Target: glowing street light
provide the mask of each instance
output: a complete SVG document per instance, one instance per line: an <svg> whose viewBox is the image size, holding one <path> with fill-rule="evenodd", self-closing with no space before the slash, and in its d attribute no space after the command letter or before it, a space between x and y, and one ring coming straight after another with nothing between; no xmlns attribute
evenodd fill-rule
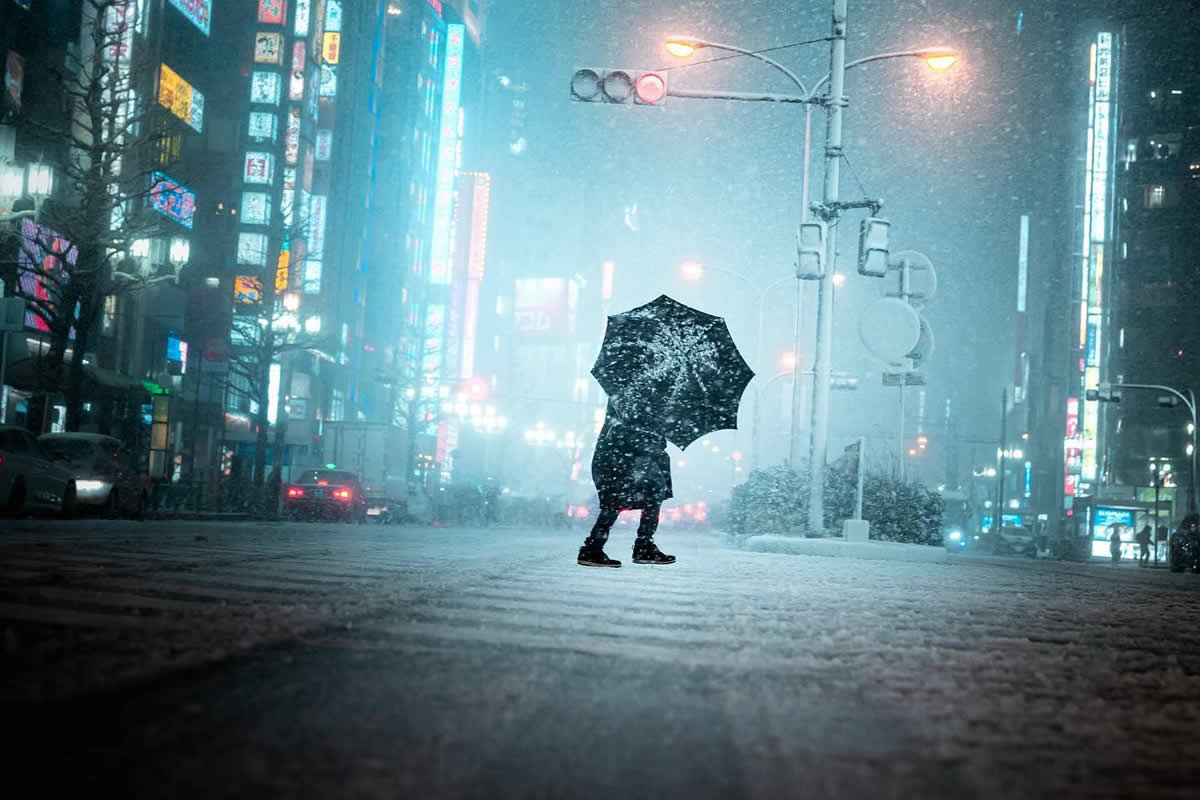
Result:
<svg viewBox="0 0 1200 800"><path fill-rule="evenodd" d="M942 72L949 70L957 61L957 57L953 52L947 51L939 54L930 56L925 58L926 64L935 71Z"/></svg>
<svg viewBox="0 0 1200 800"><path fill-rule="evenodd" d="M832 282L835 288L841 288L845 285L846 279L845 274L841 273L834 273L832 276Z"/></svg>
<svg viewBox="0 0 1200 800"><path fill-rule="evenodd" d="M680 58L688 58L695 54L698 47L697 42L681 37L673 37L668 39L665 44L665 48L670 55Z"/></svg>
<svg viewBox="0 0 1200 800"><path fill-rule="evenodd" d="M681 264L680 271L682 279L686 281L700 281L704 276L704 267L700 262L690 261Z"/></svg>

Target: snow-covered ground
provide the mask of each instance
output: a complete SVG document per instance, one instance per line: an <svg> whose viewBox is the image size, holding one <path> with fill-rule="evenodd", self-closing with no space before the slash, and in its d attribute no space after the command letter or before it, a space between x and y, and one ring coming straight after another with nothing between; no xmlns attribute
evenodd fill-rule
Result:
<svg viewBox="0 0 1200 800"><path fill-rule="evenodd" d="M364 796L943 797L1194 796L1200 759L1200 576L1019 559L959 559L937 564L740 552L709 534L662 531L658 544L680 560L668 568L630 564L631 532L615 532L607 552L627 563L620 569L586 569L573 563L583 531L329 526L190 526L174 530L128 525L108 530L16 531L0 543L4 627L14 632L9 667L36 651L44 689L101 656L109 667L158 653L162 670L195 647L232 653L284 642L256 659L227 664L202 681L181 676L165 688L147 686L124 697L83 757L104 761L125 791L154 786L164 796L202 796L218 778L229 786L271 763L276 795L293 779L313 797L340 786ZM156 747L150 772L125 753L145 726L168 730L186 723L210 741L185 759L167 743ZM185 703L200 710L184 722L171 710Z"/></svg>

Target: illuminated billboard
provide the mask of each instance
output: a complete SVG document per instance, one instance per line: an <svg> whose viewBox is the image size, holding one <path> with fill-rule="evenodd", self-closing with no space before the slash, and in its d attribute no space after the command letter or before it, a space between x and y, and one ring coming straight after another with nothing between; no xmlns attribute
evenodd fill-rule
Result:
<svg viewBox="0 0 1200 800"><path fill-rule="evenodd" d="M259 63L278 65L282 64L283 58L283 35L276 32L260 32L255 34L254 62Z"/></svg>
<svg viewBox="0 0 1200 800"><path fill-rule="evenodd" d="M262 297L262 283L257 277L244 275L237 275L234 281L234 302L240 304L258 304Z"/></svg>
<svg viewBox="0 0 1200 800"><path fill-rule="evenodd" d="M275 141L277 134L277 116L271 112L253 111L249 113L248 126L248 136L257 142L266 141Z"/></svg>
<svg viewBox="0 0 1200 800"><path fill-rule="evenodd" d="M310 0L296 0L295 4L294 25L294 35L299 38L307 37L309 31L310 13Z"/></svg>
<svg viewBox="0 0 1200 800"><path fill-rule="evenodd" d="M302 120L299 107L293 106L289 108L285 136L285 162L290 165L295 165L298 161Z"/></svg>
<svg viewBox="0 0 1200 800"><path fill-rule="evenodd" d="M281 76L278 72L258 71L253 71L251 77L250 103L278 105L281 95Z"/></svg>
<svg viewBox="0 0 1200 800"><path fill-rule="evenodd" d="M340 33L327 31L323 36L322 53L322 58L325 63L335 65L339 64L340 52Z"/></svg>
<svg viewBox="0 0 1200 800"><path fill-rule="evenodd" d="M1100 418L1098 401L1085 400L1087 390L1098 388L1101 377L1105 310L1104 303L1105 259L1112 223L1114 144L1116 105L1113 79L1116 41L1111 33L1101 32L1090 47L1088 72L1089 86L1087 127L1085 132L1084 195L1078 268L1081 290L1079 298L1079 342L1080 350L1078 384L1068 409L1068 446L1065 453L1066 482L1064 488L1068 494L1094 493L1099 476Z"/></svg>
<svg viewBox="0 0 1200 800"><path fill-rule="evenodd" d="M286 19L286 0L259 0L258 9L258 22L268 24L283 24Z"/></svg>
<svg viewBox="0 0 1200 800"><path fill-rule="evenodd" d="M265 192L246 191L242 193L241 218L243 224L264 225L270 223L271 211L271 199L269 194Z"/></svg>
<svg viewBox="0 0 1200 800"><path fill-rule="evenodd" d="M267 235L259 233L242 232L238 233L237 249L237 263L242 265L265 266L267 249Z"/></svg>
<svg viewBox="0 0 1200 800"><path fill-rule="evenodd" d="M342 30L342 0L326 0L324 24L324 30L336 32Z"/></svg>
<svg viewBox="0 0 1200 800"><path fill-rule="evenodd" d="M68 279L70 270L76 263L78 252L75 246L52 230L25 217L21 222L21 233L18 250L18 284L20 295L28 300L25 321L25 327L44 332L49 332L60 288ZM69 336L74 337L73 326Z"/></svg>
<svg viewBox="0 0 1200 800"><path fill-rule="evenodd" d="M557 335L574 333L577 301L577 286L575 282L559 278L533 278L529 279L518 279L515 284L513 307L514 328L517 333L527 335Z"/></svg>
<svg viewBox="0 0 1200 800"><path fill-rule="evenodd" d="M293 43L288 99L294 101L299 101L303 99L304 93L306 46L304 40L298 40Z"/></svg>
<svg viewBox="0 0 1200 800"><path fill-rule="evenodd" d="M210 33L210 0L167 0L207 37Z"/></svg>
<svg viewBox="0 0 1200 800"><path fill-rule="evenodd" d="M431 250L430 283L445 285L451 281L451 229L453 205L454 181L458 151L460 96L465 29L462 24L447 25L447 40L442 89L442 105L437 157Z"/></svg>
<svg viewBox="0 0 1200 800"><path fill-rule="evenodd" d="M326 197L322 195L314 195L310 198L309 209L309 227L308 234L309 252L315 258L319 259L323 257L323 253L326 219Z"/></svg>
<svg viewBox="0 0 1200 800"><path fill-rule="evenodd" d="M152 172L150 194L150 205L161 214L175 221L188 229L192 229L195 211L195 193L185 186L175 181L162 172Z"/></svg>
<svg viewBox="0 0 1200 800"><path fill-rule="evenodd" d="M268 152L258 152L252 151L245 154L243 179L245 183L270 185L273 181L274 171L274 155Z"/></svg>
<svg viewBox="0 0 1200 800"><path fill-rule="evenodd" d="M204 98L203 94L186 81L163 62L160 68L158 98L158 103L197 132L202 132L203 126Z"/></svg>
<svg viewBox="0 0 1200 800"><path fill-rule="evenodd" d="M332 131L327 129L317 130L315 146L315 159L318 161L330 161L332 150Z"/></svg>

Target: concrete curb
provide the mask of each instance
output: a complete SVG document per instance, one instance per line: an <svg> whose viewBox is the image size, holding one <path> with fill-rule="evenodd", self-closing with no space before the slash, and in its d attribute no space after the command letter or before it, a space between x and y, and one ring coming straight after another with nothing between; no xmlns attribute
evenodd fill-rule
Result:
<svg viewBox="0 0 1200 800"><path fill-rule="evenodd" d="M742 549L752 551L828 557L845 557L869 560L901 561L931 563L948 563L954 558L941 547L879 541L849 542L839 538L810 539L797 536L763 534L746 538L741 545Z"/></svg>

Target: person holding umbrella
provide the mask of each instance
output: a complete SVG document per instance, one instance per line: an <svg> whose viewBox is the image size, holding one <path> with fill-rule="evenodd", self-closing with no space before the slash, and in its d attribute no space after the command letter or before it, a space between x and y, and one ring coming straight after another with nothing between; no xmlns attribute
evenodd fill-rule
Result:
<svg viewBox="0 0 1200 800"><path fill-rule="evenodd" d="M662 553L653 542L662 502L673 497L667 441L682 449L709 432L736 427L738 403L754 374L738 351L723 319L697 310L663 295L649 303L609 318L604 341L592 373L610 399L591 465L601 513L579 552L579 565L617 567L621 564L602 552L612 526L623 509L641 509L642 515L633 552L634 564L674 564L676 557Z"/></svg>
<svg viewBox="0 0 1200 800"><path fill-rule="evenodd" d="M641 517L633 550L633 563L663 565L675 563L675 556L662 553L652 539L658 526L661 503L673 496L670 468L670 458L666 450L666 438L661 434L640 428L617 417L611 399L592 460L592 474L600 501L600 513L578 554L578 564L585 566L619 567L622 562L608 557L603 550L612 527L623 509L641 509Z"/></svg>

